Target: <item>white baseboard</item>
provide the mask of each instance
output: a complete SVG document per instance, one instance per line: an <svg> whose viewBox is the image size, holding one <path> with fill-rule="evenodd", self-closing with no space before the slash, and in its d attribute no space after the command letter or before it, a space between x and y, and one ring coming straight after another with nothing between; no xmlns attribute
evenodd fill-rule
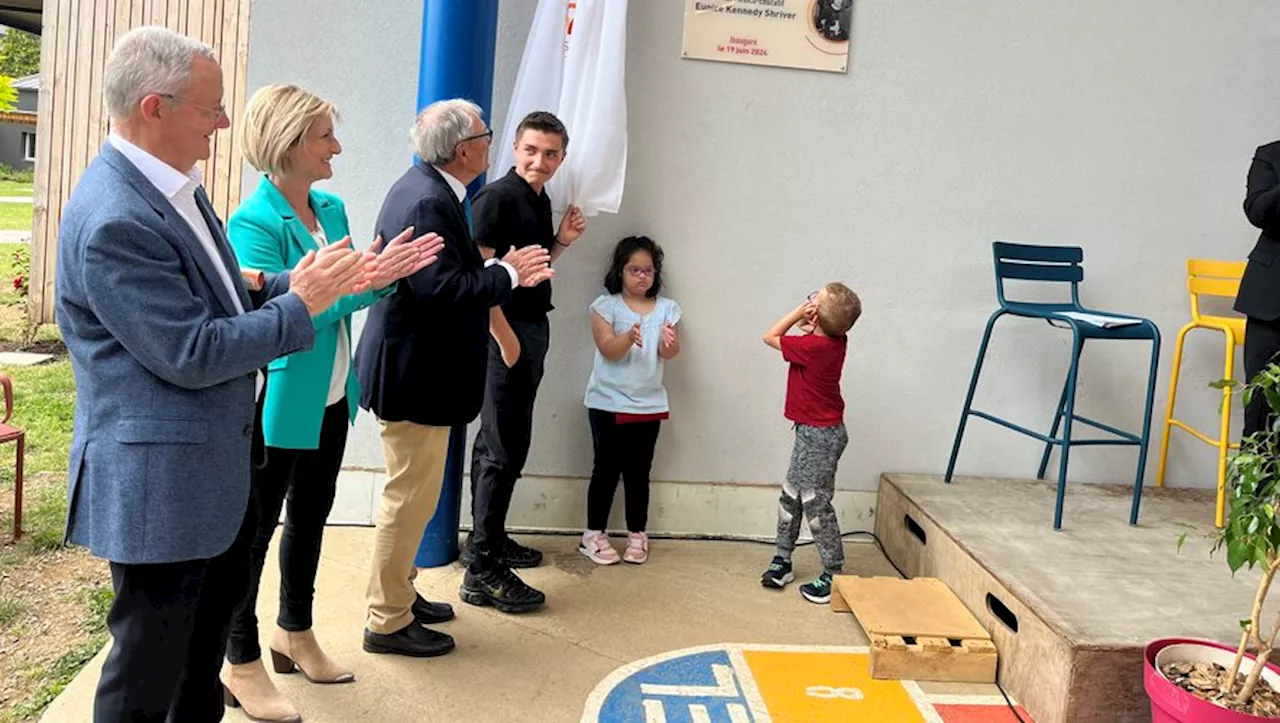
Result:
<svg viewBox="0 0 1280 723"><path fill-rule="evenodd" d="M754 539L773 539L776 533L777 487L726 483L702 483L654 481L651 485L649 532L654 535L685 537L709 536ZM508 518L508 530L524 532L579 532L584 530L587 480L579 478L525 476L518 482ZM338 494L328 523L338 525L372 525L373 513L386 480L382 470L344 469L339 479ZM837 489L834 502L841 530L845 532L874 529L875 491ZM622 490L619 486L610 520L611 529L625 531ZM469 480L463 477L462 528L468 529L471 522L467 513L470 505Z"/></svg>

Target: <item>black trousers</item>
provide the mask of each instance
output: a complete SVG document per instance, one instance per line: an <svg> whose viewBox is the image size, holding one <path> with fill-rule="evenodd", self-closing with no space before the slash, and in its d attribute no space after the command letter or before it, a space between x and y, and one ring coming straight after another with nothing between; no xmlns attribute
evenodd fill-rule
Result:
<svg viewBox="0 0 1280 723"><path fill-rule="evenodd" d="M222 665L232 611L248 587L250 542L256 527L257 505L252 493L237 537L227 551L215 558L162 564L110 564L115 597L106 623L115 642L103 668L94 703L94 723L206 722L222 720L223 704L219 674Z"/></svg>
<svg viewBox="0 0 1280 723"><path fill-rule="evenodd" d="M620 476L625 489L625 511L628 531L633 532L645 532L647 524L650 473L661 422L653 421L618 424L613 413L590 408L589 419L593 440L594 458L593 468L588 490L588 530L602 531L606 528L616 489Z"/></svg>
<svg viewBox="0 0 1280 723"><path fill-rule="evenodd" d="M520 358L509 369L503 361L498 343L490 338L485 395L481 413L481 426L473 444L471 478L473 527L472 540L479 554L477 560L497 554L506 538L505 525L515 485L522 473L531 443L535 397L543 375L545 358L549 343L549 325L545 317L536 321L510 320L511 325L521 346Z"/></svg>
<svg viewBox="0 0 1280 723"><path fill-rule="evenodd" d="M1249 316L1246 322L1246 333L1243 352L1243 364L1247 382L1251 382L1256 375L1280 352L1280 320L1264 321ZM1257 395L1245 409L1243 435L1247 436L1264 428L1270 415L1268 405L1262 395Z"/></svg>
<svg viewBox="0 0 1280 723"><path fill-rule="evenodd" d="M288 504L279 551L280 577L277 623L284 630L296 632L311 629L315 579L319 562L325 524L332 507L349 427L348 404L345 398L325 408L318 449L306 450L265 447L265 460L253 466L252 477L260 509L250 548L248 588L233 614L227 649L227 658L233 665L253 662L261 657L256 609L259 585L269 546L286 499ZM262 435L260 422L256 434Z"/></svg>

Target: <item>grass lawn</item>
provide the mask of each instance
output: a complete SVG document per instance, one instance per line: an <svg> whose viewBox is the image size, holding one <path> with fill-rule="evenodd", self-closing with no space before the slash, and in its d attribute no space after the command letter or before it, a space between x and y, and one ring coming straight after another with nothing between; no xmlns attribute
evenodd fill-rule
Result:
<svg viewBox="0 0 1280 723"><path fill-rule="evenodd" d="M31 233L33 225L33 207L31 203L0 203L0 230L16 230Z"/></svg>
<svg viewBox="0 0 1280 723"><path fill-rule="evenodd" d="M69 361L65 357L36 367L0 366L0 372L9 375L13 382L15 411L11 423L26 431L24 537L16 543L11 538L13 511L13 444L0 446L0 648L6 652L0 656L0 723L33 722L106 642L105 617L112 599L109 572L105 563L89 556L83 549L62 547L66 507L66 470L75 400L74 381ZM20 340L25 331L25 301L7 282L16 270L12 253L0 253L0 343ZM56 327L45 325L36 337L58 338Z"/></svg>
<svg viewBox="0 0 1280 723"><path fill-rule="evenodd" d="M33 196L34 191L33 184L14 181L0 180L0 196Z"/></svg>

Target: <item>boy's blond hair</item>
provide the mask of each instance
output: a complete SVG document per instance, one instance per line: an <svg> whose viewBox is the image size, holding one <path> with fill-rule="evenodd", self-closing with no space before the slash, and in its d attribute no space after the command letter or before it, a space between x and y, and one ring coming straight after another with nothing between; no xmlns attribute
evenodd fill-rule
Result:
<svg viewBox="0 0 1280 723"><path fill-rule="evenodd" d="M825 335L833 337L844 336L860 317L862 309L860 300L856 293L840 282L831 282L824 287L826 295L818 307L817 316L818 324Z"/></svg>

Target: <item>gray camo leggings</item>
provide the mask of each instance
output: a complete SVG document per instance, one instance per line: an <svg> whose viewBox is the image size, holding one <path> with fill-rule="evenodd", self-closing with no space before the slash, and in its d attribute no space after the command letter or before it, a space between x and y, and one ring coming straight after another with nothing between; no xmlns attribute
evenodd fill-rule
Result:
<svg viewBox="0 0 1280 723"><path fill-rule="evenodd" d="M788 558L795 547L803 517L808 517L811 532L820 555L825 571L834 574L841 571L844 559L841 535L832 502L837 464L848 442L847 432L843 424L833 427L814 427L802 424L795 424L796 437L789 470L780 495L776 543L779 553Z"/></svg>

